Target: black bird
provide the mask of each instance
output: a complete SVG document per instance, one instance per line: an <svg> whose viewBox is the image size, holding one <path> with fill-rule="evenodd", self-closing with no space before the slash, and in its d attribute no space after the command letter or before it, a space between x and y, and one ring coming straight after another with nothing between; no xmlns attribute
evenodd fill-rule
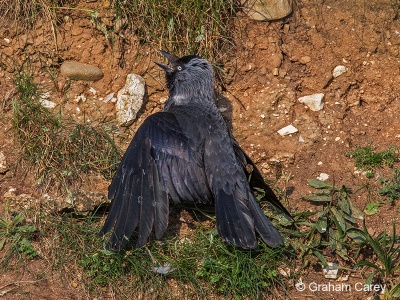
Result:
<svg viewBox="0 0 400 300"><path fill-rule="evenodd" d="M180 58L161 50L171 66L155 63L165 70L169 97L163 110L148 117L139 128L126 151L109 188L108 198L112 200L109 214L101 231L103 235L113 229L110 240L106 246L107 249L119 250L126 244L136 228L138 228L137 248L144 246L154 227L156 240L161 238L168 225L169 200L176 204L201 205L215 205L216 221L217 230L221 238L237 247L248 249L257 247L256 230L268 246L275 247L283 244L283 238L262 211L253 194L252 189L259 188L265 191L266 199L276 206L291 218L290 214L279 201L271 189L265 183L259 170L234 139L214 102L213 71L209 61L194 55L185 56ZM245 168L249 165L253 167L251 173Z"/></svg>

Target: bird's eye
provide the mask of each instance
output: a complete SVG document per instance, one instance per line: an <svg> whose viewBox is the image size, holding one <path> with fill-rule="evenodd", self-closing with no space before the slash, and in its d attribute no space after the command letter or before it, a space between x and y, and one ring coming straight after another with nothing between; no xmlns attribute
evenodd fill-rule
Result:
<svg viewBox="0 0 400 300"><path fill-rule="evenodd" d="M181 66L177 66L176 70L177 69L179 71L183 70L182 69L182 67Z"/></svg>

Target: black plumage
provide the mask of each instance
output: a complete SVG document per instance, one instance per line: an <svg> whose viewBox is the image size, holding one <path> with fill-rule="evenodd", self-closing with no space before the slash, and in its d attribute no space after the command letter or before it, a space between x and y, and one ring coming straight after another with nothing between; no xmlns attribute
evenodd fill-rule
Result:
<svg viewBox="0 0 400 300"><path fill-rule="evenodd" d="M262 211L253 194L252 189L259 188L265 191L265 198L290 217L290 215L264 181L256 166L240 147L230 132L214 102L213 75L212 67L208 61L197 56L191 55L178 58L161 50L172 66L156 63L166 71L166 81L170 94L164 110L148 117L140 127L126 151L109 188L108 198L112 200L109 214L101 231L102 235L112 230L111 238L107 245L108 249L118 250L125 245L136 229L138 229L137 247L144 246L153 228L156 239L160 239L168 226L169 202L196 205L215 205L217 231L222 239L238 247L247 249L257 247L256 230L268 246L275 247L283 244L283 238ZM246 168L248 164L253 167L250 175Z"/></svg>

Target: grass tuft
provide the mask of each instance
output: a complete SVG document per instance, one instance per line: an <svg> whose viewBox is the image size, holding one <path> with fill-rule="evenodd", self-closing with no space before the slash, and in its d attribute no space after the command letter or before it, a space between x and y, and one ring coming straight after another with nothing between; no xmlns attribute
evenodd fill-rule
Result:
<svg viewBox="0 0 400 300"><path fill-rule="evenodd" d="M60 110L57 115L41 105L38 94L39 86L33 81L33 76L22 70L16 77L17 96L13 101L13 127L15 135L21 146L23 154L23 158L35 167L38 183L42 185L58 185L66 187L78 179L83 174L93 171L101 174L107 178L111 177L114 170L120 159L120 152L110 135L109 131L102 127L94 127L88 123L78 124L70 120L64 120Z"/></svg>
<svg viewBox="0 0 400 300"><path fill-rule="evenodd" d="M0 0L0 14L3 20L13 21L16 27L20 27L21 31L32 27L38 18L45 17L48 22L55 23L56 17L54 13L51 9L51 7L59 2L64 2L57 0L16 0L10 1L4 0Z"/></svg>
<svg viewBox="0 0 400 300"><path fill-rule="evenodd" d="M116 0L114 3L114 8L118 16L122 18L126 18L131 21L131 25L141 44L147 44L157 49L167 49L176 55L197 54L205 57L214 61L220 61L221 55L228 49L232 47L232 41L236 31L235 29L234 18L239 6L238 1L225 1L221 0L203 1L192 0L186 1L150 0L151 1L135 0Z"/></svg>
<svg viewBox="0 0 400 300"><path fill-rule="evenodd" d="M216 230L200 226L191 234L183 238L170 236L163 241L154 241L146 247L138 249L134 248L115 252L103 250L103 240L97 235L103 219L95 214L77 216L72 214L54 215L42 215L37 211L32 212L35 216L39 233L36 243L40 257L56 270L60 270L67 282L75 282L91 295L103 297L106 290L111 290L130 299L134 298L155 299L161 298L173 299L193 297L206 298L219 295L225 298L264 298L274 293L278 284L280 290L285 289L285 279L276 271L286 257L283 249L271 249L266 246L250 251L239 250L221 240L218 236Z"/></svg>
<svg viewBox="0 0 400 300"><path fill-rule="evenodd" d="M355 166L360 170L366 171L369 178L374 177L374 170L385 165L390 166L388 167L393 167L394 162L398 161L398 149L394 146L389 147L387 150L380 152L375 152L370 144L369 146L361 147L361 146L351 151L346 152L346 155L351 157L355 159Z"/></svg>

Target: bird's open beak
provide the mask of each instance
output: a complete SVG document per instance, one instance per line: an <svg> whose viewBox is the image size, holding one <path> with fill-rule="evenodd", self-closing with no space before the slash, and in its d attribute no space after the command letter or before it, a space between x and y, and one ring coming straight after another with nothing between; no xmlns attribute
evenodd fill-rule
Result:
<svg viewBox="0 0 400 300"><path fill-rule="evenodd" d="M167 58L168 62L174 65L174 63L180 58L178 57L173 55L165 51L161 50L160 49L161 54L165 56ZM156 64L167 72L172 72L174 69L171 67L167 65L161 63L155 62Z"/></svg>

